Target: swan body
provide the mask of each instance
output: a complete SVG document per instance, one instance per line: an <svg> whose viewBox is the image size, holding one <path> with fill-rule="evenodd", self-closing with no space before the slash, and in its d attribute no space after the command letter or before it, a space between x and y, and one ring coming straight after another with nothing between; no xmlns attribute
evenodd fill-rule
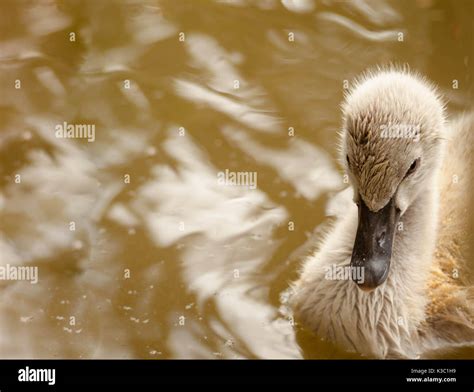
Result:
<svg viewBox="0 0 474 392"><path fill-rule="evenodd" d="M339 200L344 206L344 214L338 217L321 240L316 252L305 258L299 279L294 284L291 302L296 318L321 338L329 340L350 351L355 351L371 357L419 357L428 351L463 343L474 344L473 289L468 281L463 238L467 237L467 215L471 182L472 152L474 115L465 116L446 124L444 104L434 88L424 79L407 71L390 68L367 73L355 83L355 87L348 93L342 106L343 122L341 137L341 162L348 176L352 192L344 191ZM365 286L350 279L328 278L328 272L336 268L361 267L367 272Z"/></svg>

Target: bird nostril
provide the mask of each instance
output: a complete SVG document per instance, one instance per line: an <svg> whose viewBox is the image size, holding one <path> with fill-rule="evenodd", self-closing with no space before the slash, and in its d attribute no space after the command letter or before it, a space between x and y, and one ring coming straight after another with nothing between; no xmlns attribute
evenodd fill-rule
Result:
<svg viewBox="0 0 474 392"><path fill-rule="evenodd" d="M385 241L385 231L382 231L379 235L377 239L377 242L380 247L382 247Z"/></svg>

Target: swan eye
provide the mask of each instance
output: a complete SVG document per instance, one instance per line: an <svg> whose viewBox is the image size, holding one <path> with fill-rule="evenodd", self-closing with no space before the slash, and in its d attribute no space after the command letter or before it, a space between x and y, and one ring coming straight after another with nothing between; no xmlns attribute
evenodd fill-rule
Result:
<svg viewBox="0 0 474 392"><path fill-rule="evenodd" d="M419 165L420 158L419 158L415 160L414 160L407 172L405 176L405 178L414 173L417 169Z"/></svg>

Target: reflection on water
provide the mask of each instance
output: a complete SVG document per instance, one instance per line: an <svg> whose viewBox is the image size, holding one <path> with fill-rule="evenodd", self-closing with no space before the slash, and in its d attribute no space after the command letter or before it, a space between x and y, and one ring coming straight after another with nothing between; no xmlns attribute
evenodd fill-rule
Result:
<svg viewBox="0 0 474 392"><path fill-rule="evenodd" d="M284 304L288 282L295 277L299 258L308 250L326 214L332 214L338 203L326 201L344 186L336 162L336 135L344 83L370 65L392 61L409 63L437 81L450 100L452 110L464 110L472 101L472 44L470 2L318 1L307 0L257 1L43 1L18 3L13 0L0 2L0 262L2 266L39 266L39 283L0 281L0 357L250 358L352 357L296 328ZM217 175L224 172L256 173L257 188L219 184ZM55 129L63 123L94 127L94 138L58 138ZM460 89L452 90L452 79L460 80Z"/></svg>

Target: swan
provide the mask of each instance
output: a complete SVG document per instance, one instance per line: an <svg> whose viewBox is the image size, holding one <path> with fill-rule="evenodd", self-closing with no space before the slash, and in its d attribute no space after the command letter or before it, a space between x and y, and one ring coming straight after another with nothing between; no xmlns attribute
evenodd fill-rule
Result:
<svg viewBox="0 0 474 392"><path fill-rule="evenodd" d="M470 196L474 115L465 114L450 123L446 122L445 104L434 86L422 76L407 69L392 67L369 70L358 78L345 96L342 106L342 127L340 135L340 160L349 184L344 196L349 201L343 215L337 218L318 242L315 252L304 258L298 280L292 284L291 305L295 318L322 339L330 341L346 350L377 358L418 358L431 352L474 342L473 286L468 281L466 253L467 221Z"/></svg>

